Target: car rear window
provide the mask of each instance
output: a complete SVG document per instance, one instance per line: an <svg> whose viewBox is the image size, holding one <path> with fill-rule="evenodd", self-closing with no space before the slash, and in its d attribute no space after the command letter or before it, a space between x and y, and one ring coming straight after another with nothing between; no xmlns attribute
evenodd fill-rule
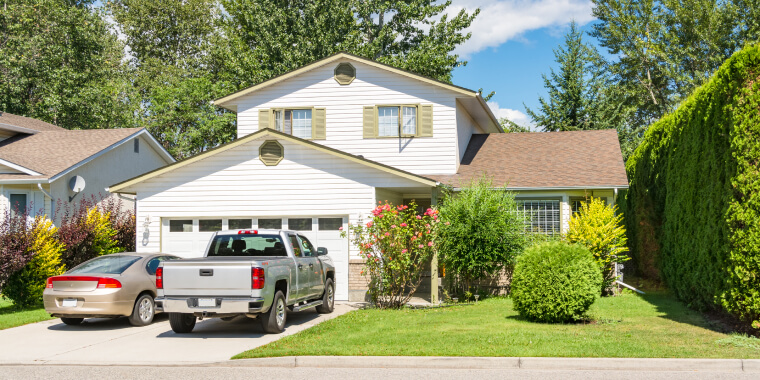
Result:
<svg viewBox="0 0 760 380"><path fill-rule="evenodd" d="M240 234L238 235L217 235L213 240L209 249L207 256L211 257L216 256L287 256L286 250L280 235L256 234Z"/></svg>
<svg viewBox="0 0 760 380"><path fill-rule="evenodd" d="M121 274L142 257L137 256L119 255L110 255L93 259L79 265L68 272L70 274L86 274L90 273L95 274Z"/></svg>

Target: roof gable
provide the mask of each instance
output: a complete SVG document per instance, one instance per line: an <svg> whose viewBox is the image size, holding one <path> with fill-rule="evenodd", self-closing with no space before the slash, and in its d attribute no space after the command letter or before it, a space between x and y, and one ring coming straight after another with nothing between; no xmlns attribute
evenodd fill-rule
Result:
<svg viewBox="0 0 760 380"><path fill-rule="evenodd" d="M432 187L438 185L435 180L404 171L390 166L356 156L319 144L270 129L264 129L207 151L144 174L134 178L115 184L109 188L109 192L120 193L129 193L129 187L150 179L173 171L191 164L243 145L252 141L261 139L271 136L283 140L309 147L313 149L321 151L340 158L348 160L411 180Z"/></svg>

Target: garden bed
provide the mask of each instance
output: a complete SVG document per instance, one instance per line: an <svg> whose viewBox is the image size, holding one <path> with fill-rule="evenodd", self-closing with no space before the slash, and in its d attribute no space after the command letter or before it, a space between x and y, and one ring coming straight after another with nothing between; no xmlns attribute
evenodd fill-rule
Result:
<svg viewBox="0 0 760 380"><path fill-rule="evenodd" d="M687 308L668 293L658 292L640 296L629 293L620 296L599 299L590 310L591 322L559 325L534 323L522 320L512 308L512 300L505 298L494 298L467 305L419 310L382 310L374 309L356 310L345 315L322 323L312 328L236 356L233 359L277 356L308 355L429 356L582 357L739 358L760 358L760 339L726 334L719 325L709 321L701 314Z"/></svg>

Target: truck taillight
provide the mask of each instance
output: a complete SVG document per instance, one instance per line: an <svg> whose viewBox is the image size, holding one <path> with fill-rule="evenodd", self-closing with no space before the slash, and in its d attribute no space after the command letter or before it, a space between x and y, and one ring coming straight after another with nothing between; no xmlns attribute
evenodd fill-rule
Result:
<svg viewBox="0 0 760 380"><path fill-rule="evenodd" d="M264 289L265 279L264 269L259 267L253 267L251 271L252 285L252 289Z"/></svg>
<svg viewBox="0 0 760 380"><path fill-rule="evenodd" d="M254 235L258 234L258 231L256 230L240 230L239 232L238 230L238 235L245 234L254 234Z"/></svg>
<svg viewBox="0 0 760 380"><path fill-rule="evenodd" d="M53 288L53 277L51 277L47 279L46 289L47 288Z"/></svg>
<svg viewBox="0 0 760 380"><path fill-rule="evenodd" d="M156 275L156 288L159 289L163 289L163 267L160 267L156 269L155 277Z"/></svg>

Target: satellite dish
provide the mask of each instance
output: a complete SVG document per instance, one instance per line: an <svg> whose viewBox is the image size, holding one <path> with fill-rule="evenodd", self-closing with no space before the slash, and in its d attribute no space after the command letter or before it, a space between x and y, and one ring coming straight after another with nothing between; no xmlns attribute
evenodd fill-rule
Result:
<svg viewBox="0 0 760 380"><path fill-rule="evenodd" d="M69 181L69 187L72 192L77 193L81 192L85 187L85 181L83 177L77 175L77 176L72 177Z"/></svg>

